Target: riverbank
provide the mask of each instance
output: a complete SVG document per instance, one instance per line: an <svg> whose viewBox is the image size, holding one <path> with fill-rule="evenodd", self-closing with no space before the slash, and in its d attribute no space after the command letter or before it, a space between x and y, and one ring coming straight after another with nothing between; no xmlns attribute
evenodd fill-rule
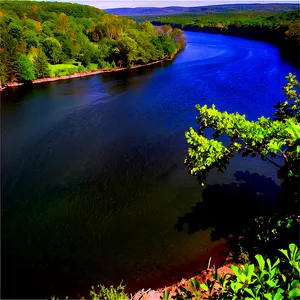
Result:
<svg viewBox="0 0 300 300"><path fill-rule="evenodd" d="M141 296L143 290L149 290L144 294L145 298L140 299L152 299L154 293L160 296L162 292L167 289L171 289L182 284L191 278L202 278L205 273L209 268L208 264L212 267L214 266L221 267L225 265L228 260L228 256L232 253L233 249L230 244L230 240L226 240L219 243L211 249L208 250L200 256L197 260L187 262L184 264L176 267L166 268L160 275L150 274L142 279L140 278L134 282L125 282L126 288L126 292L129 294L133 294Z"/></svg>
<svg viewBox="0 0 300 300"><path fill-rule="evenodd" d="M61 80L65 80L89 76L104 73L110 73L120 71L129 70L148 66L161 63L165 61L173 60L177 52L175 52L171 57L164 59L141 65L136 65L128 68L116 67L112 69L101 69L92 71L76 73L75 74L56 77L41 78L33 80L27 83L16 82L10 83L12 82L8 82L5 86L1 87L0 86L0 91L4 90L7 87L15 87L20 86L26 84L35 84L39 83L56 81Z"/></svg>

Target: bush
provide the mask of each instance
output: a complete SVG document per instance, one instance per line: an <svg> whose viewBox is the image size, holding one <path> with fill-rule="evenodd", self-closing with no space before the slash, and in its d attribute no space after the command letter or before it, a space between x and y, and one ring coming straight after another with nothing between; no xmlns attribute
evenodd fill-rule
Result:
<svg viewBox="0 0 300 300"><path fill-rule="evenodd" d="M124 285L123 287L121 282L120 285L116 288L115 288L112 286L109 287L111 288L106 288L106 287L102 285L98 285L99 289L99 291L97 294L94 288L93 286L90 294L93 300L127 300L129 299L128 295L124 292L125 287Z"/></svg>
<svg viewBox="0 0 300 300"><path fill-rule="evenodd" d="M92 286L92 290L90 291L90 295L92 300L129 300L129 299L128 295L124 292L125 286L123 286L121 281L119 286L115 289L112 285L108 288L102 285L98 285L99 290L98 293L95 290L94 286ZM50 299L53 300L60 300L54 296ZM82 300L86 299L83 296ZM69 298L67 296L66 300Z"/></svg>
<svg viewBox="0 0 300 300"><path fill-rule="evenodd" d="M60 69L56 69L54 72L54 76L56 77L60 77Z"/></svg>
<svg viewBox="0 0 300 300"><path fill-rule="evenodd" d="M80 72L85 72L85 68L81 65L79 65L77 71Z"/></svg>
<svg viewBox="0 0 300 300"><path fill-rule="evenodd" d="M108 62L104 61L100 60L102 61L99 61L98 66L98 68L103 69L107 69L112 67L112 65Z"/></svg>
<svg viewBox="0 0 300 300"><path fill-rule="evenodd" d="M68 68L68 75L72 75L76 73L77 72L77 68L75 67L70 67L72 68Z"/></svg>
<svg viewBox="0 0 300 300"><path fill-rule="evenodd" d="M69 73L68 74L68 69L64 68L59 68L61 69L56 69L54 73L55 75L55 77L59 77L68 75Z"/></svg>
<svg viewBox="0 0 300 300"><path fill-rule="evenodd" d="M257 261L258 265L248 264L237 266L231 264L231 268L234 274L224 274L220 277L217 272L211 275L215 280L208 280L204 283L200 284L195 278L188 281L189 286L189 290L182 288L178 295L177 299L240 299L251 299L255 300L262 299L272 300L276 299L280 300L285 299L294 299L300 296L300 284L299 280L300 270L300 253L296 244L289 244L289 251L281 249L279 251L284 255L283 259L277 258L273 264L270 259L265 259L262 255L258 254L254 257ZM168 299L169 291L165 291L163 295L163 299Z"/></svg>

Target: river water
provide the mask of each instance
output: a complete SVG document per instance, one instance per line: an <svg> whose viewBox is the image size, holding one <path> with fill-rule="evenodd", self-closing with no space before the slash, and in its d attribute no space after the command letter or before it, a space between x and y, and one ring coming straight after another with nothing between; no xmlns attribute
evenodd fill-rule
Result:
<svg viewBox="0 0 300 300"><path fill-rule="evenodd" d="M215 104L219 110L244 114L252 120L262 115L271 116L274 104L285 99L281 89L285 82L285 76L290 72L298 75L298 70L280 58L278 49L271 44L227 36L187 32L188 44L174 61L144 68L69 80L5 89L1 96L2 148L2 298L48 298L54 294L58 297L88 295L89 287L98 283L117 284L123 279L125 284L133 288L157 288L161 282L157 279L194 261L221 241L222 231L239 226L242 219L233 215L234 209L239 215L257 212L257 207L253 209L249 197L270 206L280 184L276 177L276 169L271 165L258 159L236 157L222 176L212 172L203 193L195 178L188 175L183 162L187 148L184 133L191 126L197 127L195 104ZM182 274L175 273L173 280L179 280Z"/></svg>

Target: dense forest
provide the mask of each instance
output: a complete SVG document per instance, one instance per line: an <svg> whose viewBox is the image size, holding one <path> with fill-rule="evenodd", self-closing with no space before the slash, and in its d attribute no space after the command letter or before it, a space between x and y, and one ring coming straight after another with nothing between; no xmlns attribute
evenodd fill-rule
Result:
<svg viewBox="0 0 300 300"><path fill-rule="evenodd" d="M39 78L55 77L93 70L123 67L130 67L172 57L179 50L185 45L185 39L183 33L180 29L173 29L169 26L159 26L155 27L148 21L137 23L129 18L110 15L96 8L90 6L67 3L22 1L5 1L1 3L0 16L0 28L1 32L0 47L0 79L2 84L9 82L27 82Z"/></svg>
<svg viewBox="0 0 300 300"><path fill-rule="evenodd" d="M276 44L280 49L282 55L293 63L299 67L300 17L300 10L279 13L261 12L241 12L243 11L237 12L213 14L201 14L197 13L193 14L183 14L153 18L152 24L159 25L164 24L168 24L185 30L200 31L211 33L220 33L229 35L238 36L270 42Z"/></svg>

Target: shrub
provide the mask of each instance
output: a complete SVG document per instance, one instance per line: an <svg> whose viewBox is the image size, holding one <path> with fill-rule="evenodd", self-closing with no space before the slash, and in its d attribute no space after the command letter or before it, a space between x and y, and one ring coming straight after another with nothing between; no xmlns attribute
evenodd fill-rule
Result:
<svg viewBox="0 0 300 300"><path fill-rule="evenodd" d="M129 300L129 299L128 295L124 292L125 286L123 286L121 281L119 286L115 289L112 285L108 288L102 285L98 285L99 290L98 293L95 290L94 286L92 286L92 290L90 291L90 295L92 299L93 300ZM54 296L50 299L53 300L60 300ZM86 299L84 297L80 299L82 300ZM69 298L67 296L66 300Z"/></svg>
<svg viewBox="0 0 300 300"><path fill-rule="evenodd" d="M196 279L189 280L190 291L183 288L179 292L177 299L189 299L193 298L200 299L242 299L255 300L264 299L271 300L294 299L300 296L300 283L299 279L300 271L300 253L296 244L289 244L289 251L281 249L279 251L284 255L283 259L277 258L273 264L270 259L266 259L258 253L255 258L259 264L242 264L239 266L231 265L234 274L226 274L219 276L216 271L212 276L216 280L208 280L204 283L200 284ZM161 298L166 299L167 292L165 292Z"/></svg>
<svg viewBox="0 0 300 300"><path fill-rule="evenodd" d="M68 74L71 75L75 74L77 72L77 68L75 67L70 67L72 68L68 68Z"/></svg>
<svg viewBox="0 0 300 300"><path fill-rule="evenodd" d="M107 69L112 67L110 63L105 61L100 60L98 64L98 68L103 69Z"/></svg>
<svg viewBox="0 0 300 300"><path fill-rule="evenodd" d="M121 285L123 284L121 282L120 285L116 288L115 288L112 286L109 287L111 288L106 288L106 287L102 285L98 285L99 289L99 291L97 294L94 288L93 286L90 294L93 300L127 300L129 299L128 295L124 292L125 286Z"/></svg>
<svg viewBox="0 0 300 300"><path fill-rule="evenodd" d="M85 68L81 65L79 65L77 71L80 72L85 72Z"/></svg>

